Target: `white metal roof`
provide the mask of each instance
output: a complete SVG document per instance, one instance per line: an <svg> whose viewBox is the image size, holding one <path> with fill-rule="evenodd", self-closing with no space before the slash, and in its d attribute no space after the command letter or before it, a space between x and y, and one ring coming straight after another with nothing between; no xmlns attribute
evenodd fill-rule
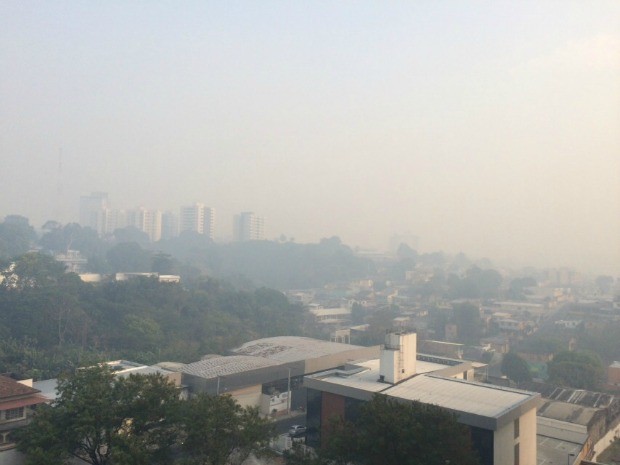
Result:
<svg viewBox="0 0 620 465"><path fill-rule="evenodd" d="M455 411L494 418L498 418L521 403L530 399L535 395L527 392L456 379L429 375L421 375L394 386L382 393L387 395L403 399L414 400L429 404L434 404Z"/></svg>
<svg viewBox="0 0 620 465"><path fill-rule="evenodd" d="M198 376L205 378L215 378L219 376L224 376L261 368L266 367L279 365L279 363L263 358L251 356L236 355L234 356L226 356L211 358L188 364L179 368L181 372Z"/></svg>
<svg viewBox="0 0 620 465"><path fill-rule="evenodd" d="M285 336L275 337L260 339L246 343L231 351L238 355L246 355L256 357L261 357L282 363L301 361L344 352L367 348L359 346L319 340L305 337Z"/></svg>
<svg viewBox="0 0 620 465"><path fill-rule="evenodd" d="M369 392L380 392L392 385L384 383L378 382L379 372L379 367L380 361L377 359L354 363L356 367L361 367L361 371L352 370L351 374L347 374L341 370L332 370L312 376L318 379L327 380L330 384L334 384L362 390Z"/></svg>

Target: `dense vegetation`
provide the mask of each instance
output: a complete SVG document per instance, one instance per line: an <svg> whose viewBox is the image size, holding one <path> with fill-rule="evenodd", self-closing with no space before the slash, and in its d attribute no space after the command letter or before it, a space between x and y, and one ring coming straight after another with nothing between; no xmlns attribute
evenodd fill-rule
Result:
<svg viewBox="0 0 620 465"><path fill-rule="evenodd" d="M112 281L98 285L83 283L76 274L64 273L63 266L46 254L28 253L3 266L3 280L0 286L0 371L17 373L38 378L52 376L78 363L82 364L102 358L126 358L145 363L169 360L185 362L194 361L208 353L221 353L248 340L283 334L299 334L303 317L301 308L290 304L281 292L262 288L250 291L238 291L215 280L202 278L184 284L161 283L155 278L142 278L121 282Z"/></svg>
<svg viewBox="0 0 620 465"><path fill-rule="evenodd" d="M603 378L604 370L600 359L596 354L588 352L579 352L563 351L555 355L554 359L548 363L549 381L554 384L582 389L595 390L599 389Z"/></svg>
<svg viewBox="0 0 620 465"><path fill-rule="evenodd" d="M26 453L28 465L59 465L79 461L94 465L123 464L169 464L178 463L201 465L223 465L242 462L251 451L265 446L271 435L271 428L268 420L260 417L257 408L241 408L234 399L227 395L213 397L200 395L185 401L180 400L177 388L160 375L116 377L106 365L79 370L59 380L59 398L50 405L41 406L30 424L17 432L19 449Z"/></svg>

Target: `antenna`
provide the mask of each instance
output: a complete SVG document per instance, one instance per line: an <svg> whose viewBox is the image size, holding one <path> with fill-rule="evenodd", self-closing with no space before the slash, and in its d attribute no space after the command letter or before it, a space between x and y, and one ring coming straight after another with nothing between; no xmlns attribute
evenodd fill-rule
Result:
<svg viewBox="0 0 620 465"><path fill-rule="evenodd" d="M63 199L62 198L63 191L62 178L62 163L63 149L61 146L58 151L58 161L56 193L56 198L54 212L55 220L61 222L63 221L62 214L63 207L62 206Z"/></svg>

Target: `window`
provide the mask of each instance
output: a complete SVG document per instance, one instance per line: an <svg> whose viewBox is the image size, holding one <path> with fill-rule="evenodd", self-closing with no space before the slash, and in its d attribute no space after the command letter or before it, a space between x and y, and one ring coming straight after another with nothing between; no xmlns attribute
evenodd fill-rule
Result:
<svg viewBox="0 0 620 465"><path fill-rule="evenodd" d="M9 409L4 412L5 413L4 418L6 420L10 420L19 419L24 417L24 407L19 407L21 408Z"/></svg>
<svg viewBox="0 0 620 465"><path fill-rule="evenodd" d="M514 420L514 438L516 439L519 437L520 433L520 425L519 418L518 418Z"/></svg>
<svg viewBox="0 0 620 465"><path fill-rule="evenodd" d="M519 444L515 444L514 449L514 465L520 465L520 451Z"/></svg>

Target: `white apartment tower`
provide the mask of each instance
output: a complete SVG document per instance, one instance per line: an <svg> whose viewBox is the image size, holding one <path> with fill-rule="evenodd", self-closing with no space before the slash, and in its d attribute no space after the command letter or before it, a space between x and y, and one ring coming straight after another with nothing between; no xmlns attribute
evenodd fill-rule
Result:
<svg viewBox="0 0 620 465"><path fill-rule="evenodd" d="M252 212L242 212L234 217L233 225L234 235L234 241L241 241L264 240L265 236L264 225L264 217L257 216Z"/></svg>
<svg viewBox="0 0 620 465"><path fill-rule="evenodd" d="M128 216L128 225L133 226L148 235L151 242L157 241L161 239L162 229L162 213L158 210L151 210L141 207L129 212Z"/></svg>
<svg viewBox="0 0 620 465"><path fill-rule="evenodd" d="M183 206L180 208L179 221L179 232L191 231L206 235L212 240L214 236L215 210L200 203L196 203L195 205Z"/></svg>

